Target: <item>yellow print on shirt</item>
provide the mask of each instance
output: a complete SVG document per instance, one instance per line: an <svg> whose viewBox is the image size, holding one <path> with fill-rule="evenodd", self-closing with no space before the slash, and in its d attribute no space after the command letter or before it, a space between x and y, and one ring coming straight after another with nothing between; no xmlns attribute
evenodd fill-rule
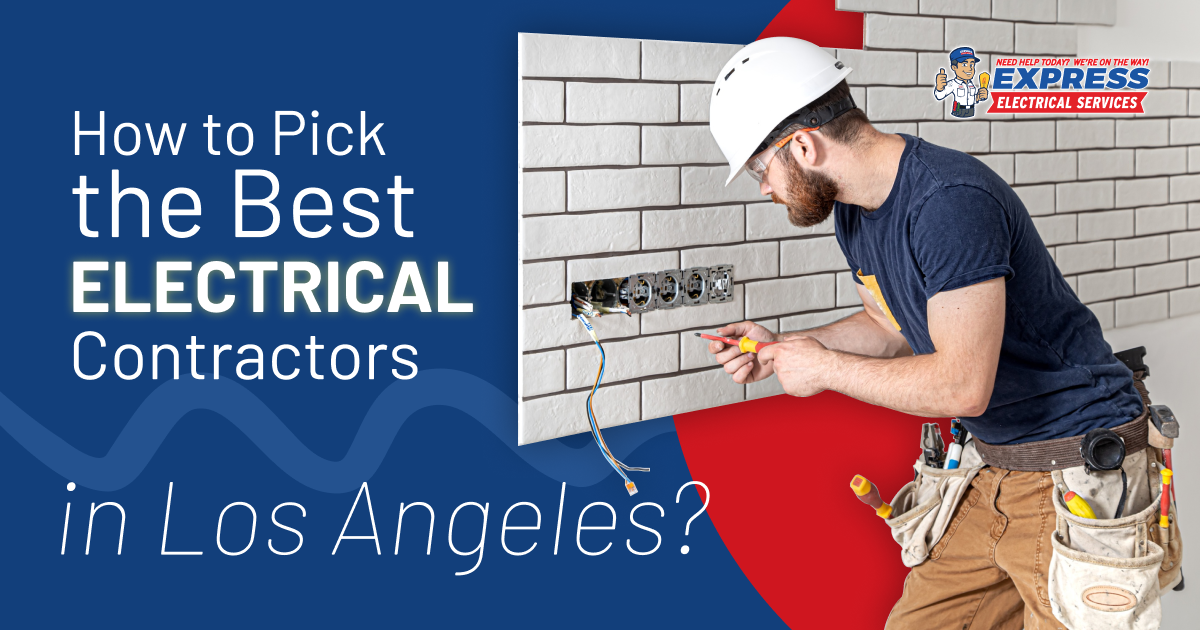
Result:
<svg viewBox="0 0 1200 630"><path fill-rule="evenodd" d="M901 331L901 326L898 324L885 300L880 287L874 275L864 275L860 268L857 273L858 278L861 280L873 297L877 304L897 331Z"/></svg>

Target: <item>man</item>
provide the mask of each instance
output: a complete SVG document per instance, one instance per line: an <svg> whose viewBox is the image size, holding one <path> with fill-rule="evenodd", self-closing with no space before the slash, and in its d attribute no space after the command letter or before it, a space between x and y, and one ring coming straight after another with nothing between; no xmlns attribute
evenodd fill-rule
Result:
<svg viewBox="0 0 1200 630"><path fill-rule="evenodd" d="M979 60L975 57L972 49L968 47L960 47L950 53L951 68L956 75L954 79L948 79L944 69L940 69L935 79L935 96L938 101L943 100L948 96L953 95L954 101L951 114L959 118L970 118L974 116L976 103L987 100L989 91L985 88L977 88L972 81L975 74L975 65Z"/></svg>
<svg viewBox="0 0 1200 630"><path fill-rule="evenodd" d="M1088 497L1101 519L1150 507L1153 486L1146 476L1146 416L1130 370L1114 356L1093 313L1078 300L1058 270L1016 193L984 164L970 156L909 136L880 133L854 103L844 79L851 70L808 41L771 37L751 44L734 56L718 76L711 102L711 131L731 165L730 181L745 169L798 226L813 226L834 215L836 237L851 268L865 310L831 324L806 331L775 334L749 320L719 329L721 335L782 342L753 355L714 341L709 348L737 384L758 381L775 374L788 395L810 396L827 389L917 416L958 417L972 435L985 464L929 559L913 568L888 623L888 628L1059 628L1046 591L1055 522L1053 470L1061 470L1066 480L1085 479L1096 489ZM1115 429L1129 450L1123 468L1085 478L1078 437L1100 428Z"/></svg>

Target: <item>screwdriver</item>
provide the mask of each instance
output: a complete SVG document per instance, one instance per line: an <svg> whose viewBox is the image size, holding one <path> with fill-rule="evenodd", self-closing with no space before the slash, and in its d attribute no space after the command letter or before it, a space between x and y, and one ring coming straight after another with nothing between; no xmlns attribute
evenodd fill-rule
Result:
<svg viewBox="0 0 1200 630"><path fill-rule="evenodd" d="M878 490L871 482L861 475L856 475L850 483L850 487L855 493L859 499L876 510L877 515L885 519L889 518L892 514L893 508L882 500Z"/></svg>
<svg viewBox="0 0 1200 630"><path fill-rule="evenodd" d="M698 333L693 333L698 337L709 340L718 341L737 348L744 353L756 353L762 348L780 342L761 342L752 340L747 337L743 337L739 340L731 338Z"/></svg>

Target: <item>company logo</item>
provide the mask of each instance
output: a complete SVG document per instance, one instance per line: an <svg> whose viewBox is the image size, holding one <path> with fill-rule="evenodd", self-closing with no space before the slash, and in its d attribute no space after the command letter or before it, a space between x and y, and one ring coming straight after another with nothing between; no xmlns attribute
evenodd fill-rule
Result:
<svg viewBox="0 0 1200 630"><path fill-rule="evenodd" d="M1149 81L1149 59L1109 58L1086 58L1068 59L1046 58L998 58L994 60L995 70L993 102L987 112L995 113L1143 113L1143 102Z"/></svg>
<svg viewBox="0 0 1200 630"><path fill-rule="evenodd" d="M976 65L979 61L971 47L959 47L952 51L949 56L952 75L947 73L945 68L940 68L935 80L934 96L938 100L953 99L951 114L959 118L970 118L974 116L976 104L988 100L989 96L988 91L989 75L985 71L978 74L978 85L975 80L977 70Z"/></svg>

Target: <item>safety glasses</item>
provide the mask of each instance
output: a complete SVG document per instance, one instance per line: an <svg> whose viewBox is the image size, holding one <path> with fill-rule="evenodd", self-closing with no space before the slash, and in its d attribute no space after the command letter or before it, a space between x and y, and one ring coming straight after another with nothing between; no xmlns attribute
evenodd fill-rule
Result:
<svg viewBox="0 0 1200 630"><path fill-rule="evenodd" d="M797 130L783 137L755 156L750 159L746 166L747 173L756 181L761 184L766 177L766 171L772 161L779 150L789 143L797 133L815 131L820 127L806 127Z"/></svg>

